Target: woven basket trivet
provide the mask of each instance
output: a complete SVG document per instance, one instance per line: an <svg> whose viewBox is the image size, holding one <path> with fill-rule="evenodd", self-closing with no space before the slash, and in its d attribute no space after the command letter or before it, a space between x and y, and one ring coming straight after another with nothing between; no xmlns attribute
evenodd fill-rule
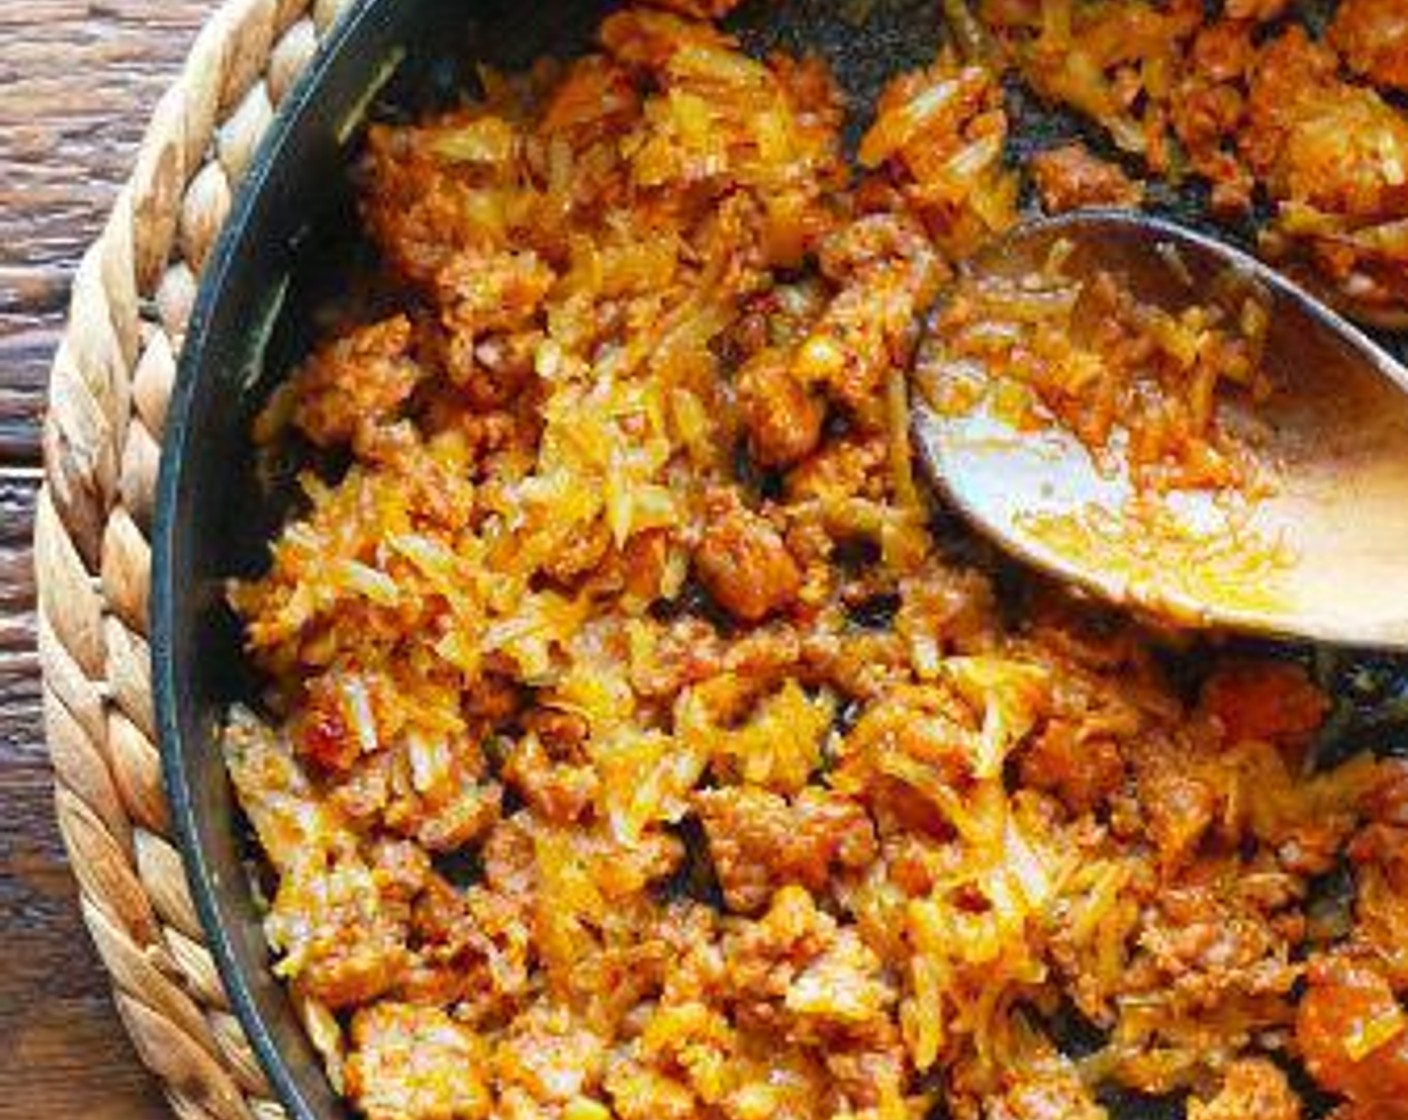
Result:
<svg viewBox="0 0 1408 1120"><path fill-rule="evenodd" d="M44 437L45 485L38 498L34 547L46 735L54 769L57 819L80 890L81 911L113 983L115 1002L142 1060L157 1075L176 1114L186 1120L240 1120L283 1117L227 1001L187 891L181 856L172 842L155 733L148 648L149 533L163 422L198 278L231 205L231 196L277 106L312 55L346 0L228 0L203 28L177 81L156 106L128 182L74 278L67 324L52 369Z"/></svg>

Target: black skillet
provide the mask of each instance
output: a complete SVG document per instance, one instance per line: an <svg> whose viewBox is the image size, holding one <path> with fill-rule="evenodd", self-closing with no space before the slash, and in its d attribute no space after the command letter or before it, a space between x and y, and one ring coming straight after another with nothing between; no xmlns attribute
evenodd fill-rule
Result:
<svg viewBox="0 0 1408 1120"><path fill-rule="evenodd" d="M270 483L249 445L249 424L270 390L311 343L319 308L345 286L367 254L357 239L349 167L366 117L407 117L473 90L475 61L519 69L546 52L564 58L585 48L606 4L477 0L368 0L354 7L287 100L249 172L200 289L167 422L154 542L153 671L165 776L195 903L232 1003L279 1098L296 1120L345 1115L269 966L250 874L254 863L214 740L215 729L232 700L257 701L258 685L240 658L238 630L223 603L223 580L257 570L289 500L289 487ZM831 62L854 106L848 137L853 143L877 92L891 74L930 62L942 32L937 0L876 0L862 22L855 2L752 0L732 21L750 49L821 53ZM1291 651L1309 658L1342 699L1326 749L1334 753L1364 738L1399 740L1408 719L1408 690L1398 664L1382 659L1325 660L1329 655ZM1044 108L1013 87L1014 158L1081 133L1079 121ZM1156 193L1157 210L1186 222L1204 225L1196 186ZM1168 1115L1171 1102L1123 1101L1122 1117ZM1304 5L1298 17L1316 24L1325 4Z"/></svg>

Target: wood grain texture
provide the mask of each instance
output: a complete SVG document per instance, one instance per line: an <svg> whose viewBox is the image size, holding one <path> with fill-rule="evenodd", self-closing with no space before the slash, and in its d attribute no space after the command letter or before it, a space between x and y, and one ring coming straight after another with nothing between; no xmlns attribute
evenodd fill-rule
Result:
<svg viewBox="0 0 1408 1120"><path fill-rule="evenodd" d="M212 7L212 0L3 0L0 4L0 462L38 463L37 426L49 361L63 318L72 266L101 225L115 194L129 173L132 154L153 105L179 67L200 24Z"/></svg>
<svg viewBox="0 0 1408 1120"><path fill-rule="evenodd" d="M140 1066L113 1008L107 981L78 913L75 890L53 818L52 779L43 743L34 623L30 538L39 459L38 425L49 362L63 320L70 275L126 177L148 113L178 68L214 0L3 0L0 4L0 947L0 1120L74 1116L104 1120L158 1120L169 1115L154 1079Z"/></svg>

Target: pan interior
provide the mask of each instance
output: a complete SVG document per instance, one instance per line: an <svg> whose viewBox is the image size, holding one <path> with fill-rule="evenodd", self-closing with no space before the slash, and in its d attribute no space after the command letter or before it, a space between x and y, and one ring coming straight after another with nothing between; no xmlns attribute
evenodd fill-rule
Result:
<svg viewBox="0 0 1408 1120"><path fill-rule="evenodd" d="M231 996L276 1090L298 1119L342 1115L282 988L269 973L253 864L215 745L214 732L231 702L258 703L259 685L241 657L239 632L222 599L225 580L260 570L270 540L293 501L295 463L259 461L249 441L250 424L263 402L310 346L328 302L339 299L369 255L358 236L350 177L358 133L342 138L345 123L366 99L368 74L390 76L368 110L370 119L401 120L474 91L476 62L517 70L543 54L565 58L589 48L592 29L608 6L594 2L539 5L491 0L373 0L357 10L289 102L254 167L207 275L188 341L168 429L156 540L155 658L159 713L168 780L199 906ZM876 0L870 4L812 0L750 0L728 22L750 51L818 54L827 60L848 95L847 142L855 143L880 89L896 72L929 63L946 32L935 0ZM1394 659L1307 652L1343 699L1331 752L1408 725L1408 674ZM1102 156L1116 155L1103 137L1067 112L1049 109L1015 84L1008 88L1012 160L1061 141L1080 137ZM1209 224L1201 187L1157 185L1150 210L1252 246L1255 226L1229 230ZM1174 1105L1133 1098L1111 1102L1118 1117L1158 1117ZM1310 24L1322 22L1332 0L1313 0L1297 9ZM1408 355L1403 339L1380 336L1400 356Z"/></svg>

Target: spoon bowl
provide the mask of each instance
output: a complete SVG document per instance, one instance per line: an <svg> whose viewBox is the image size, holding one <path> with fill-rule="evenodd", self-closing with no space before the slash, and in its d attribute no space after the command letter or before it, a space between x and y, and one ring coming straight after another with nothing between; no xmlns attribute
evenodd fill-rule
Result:
<svg viewBox="0 0 1408 1120"><path fill-rule="evenodd" d="M1256 259L1205 235L1131 211L1086 211L1022 224L969 262L969 275L1017 283L1042 271L1059 245L1062 275L1076 282L1107 271L1138 300L1175 314L1227 289L1230 275L1239 291L1254 291L1269 315L1261 364L1274 388L1267 398L1247 407L1258 433L1257 458L1271 465L1269 488L1250 497L1203 490L1173 491L1151 504L1137 493L1126 464L1093 452L1060 423L1023 424L995 406L938 407L945 369L932 361L941 316L932 316L917 359L912 404L913 437L919 463L943 495L976 526L1017 558L1117 604L1186 624L1353 645L1408 649L1408 371L1353 325Z"/></svg>

